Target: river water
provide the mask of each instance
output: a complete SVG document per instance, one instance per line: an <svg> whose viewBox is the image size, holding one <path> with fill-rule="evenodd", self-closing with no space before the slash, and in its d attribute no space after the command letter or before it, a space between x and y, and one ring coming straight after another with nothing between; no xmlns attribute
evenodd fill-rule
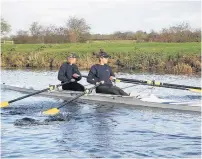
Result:
<svg viewBox="0 0 202 159"><path fill-rule="evenodd" d="M48 108L59 106L63 101L59 99L47 98L38 96L36 97L30 97L17 102L13 103L6 109L1 109L1 158L70 158L68 157L78 158L82 157L87 158L105 157L110 158L126 157L143 158L149 157L156 158L192 158L200 158L201 154L201 113L196 113L165 110L158 110L138 109L134 107L119 106L113 105L106 105L99 103L74 102L66 106L62 113L56 116L52 117L43 116L40 112ZM9 85L31 87L37 89L41 89L45 88L50 84L58 84L57 77L57 71L43 70L34 71L32 70L13 70L5 69L1 71L1 83L5 83ZM160 98L184 102L200 102L201 96L196 93L186 91L160 88L152 88L144 86L135 86L124 90L127 92L135 92L143 96L148 96L151 94ZM152 79L164 82L196 86L200 86L201 77L191 76L158 75L152 74L136 74L118 73L118 77L130 78L148 80ZM1 89L1 100L4 101L10 100L23 95L22 93ZM124 88L133 84L129 84L117 83L117 86ZM81 84L88 85L84 79L82 79ZM88 74L84 70L82 74Z"/></svg>

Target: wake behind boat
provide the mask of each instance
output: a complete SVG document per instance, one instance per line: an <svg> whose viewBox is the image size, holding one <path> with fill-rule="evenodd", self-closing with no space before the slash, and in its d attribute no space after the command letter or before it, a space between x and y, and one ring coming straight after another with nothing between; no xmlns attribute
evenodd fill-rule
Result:
<svg viewBox="0 0 202 159"><path fill-rule="evenodd" d="M140 98L140 99L133 96L129 96L111 95L105 94L91 93L86 96L82 96L81 95L80 100L84 100L90 102L114 103L115 104L127 105L135 107L153 108L166 109L183 111L200 112L201 112L201 108L200 104L188 103L190 102L180 103L176 102L168 101L167 102L158 98L155 98L155 101L152 101L145 98ZM38 95L40 96L56 98L64 99L65 100L73 98L80 94L81 94L81 92L71 91L57 90L53 90L55 91L43 92ZM2 84L1 83L1 88L7 90L19 91L18 92L29 94L32 93L39 91L32 89L19 87Z"/></svg>

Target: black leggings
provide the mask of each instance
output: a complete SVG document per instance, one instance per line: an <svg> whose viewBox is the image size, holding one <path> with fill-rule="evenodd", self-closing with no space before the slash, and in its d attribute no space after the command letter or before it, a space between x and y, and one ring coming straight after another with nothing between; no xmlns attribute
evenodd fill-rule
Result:
<svg viewBox="0 0 202 159"><path fill-rule="evenodd" d="M130 96L128 94L118 87L116 86L108 86L102 85L104 86L100 86L96 88L96 93L110 94L117 95Z"/></svg>
<svg viewBox="0 0 202 159"><path fill-rule="evenodd" d="M76 91L80 91L84 92L85 89L84 86L78 83L74 82L69 82L71 83L68 83L64 85L62 85L62 89L65 90L71 90Z"/></svg>

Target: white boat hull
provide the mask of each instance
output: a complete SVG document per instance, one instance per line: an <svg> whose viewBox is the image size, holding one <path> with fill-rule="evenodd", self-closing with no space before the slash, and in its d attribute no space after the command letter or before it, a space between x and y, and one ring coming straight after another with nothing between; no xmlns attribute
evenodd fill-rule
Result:
<svg viewBox="0 0 202 159"><path fill-rule="evenodd" d="M180 103L166 103L152 102L144 101L140 99L134 98L136 97L126 96L109 95L105 94L92 94L94 93L91 94L82 96L79 100L84 100L96 102L109 103L119 104L132 106L136 107L153 108L168 109L173 110L188 111L197 112L201 112L201 107L200 105L196 105L183 103L179 104ZM69 99L74 97L79 94L80 94L80 92L70 91L65 91L59 90L61 91L44 92L39 94L39 96L51 97L56 98L64 99ZM35 90L26 88L22 88L13 86L5 85L4 84L0 86L2 87L0 88L5 89L16 91L23 93L32 93L38 90Z"/></svg>

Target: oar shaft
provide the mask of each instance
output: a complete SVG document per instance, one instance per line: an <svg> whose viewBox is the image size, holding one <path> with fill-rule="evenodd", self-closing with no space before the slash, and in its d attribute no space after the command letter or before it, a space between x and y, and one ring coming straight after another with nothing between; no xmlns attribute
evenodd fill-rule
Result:
<svg viewBox="0 0 202 159"><path fill-rule="evenodd" d="M19 100L32 96L46 91L50 90L50 86L49 88L44 88L46 89L40 90L35 92L21 97L8 101L8 103L12 103ZM70 82L66 82L56 85L57 88L67 83L68 83Z"/></svg>
<svg viewBox="0 0 202 159"><path fill-rule="evenodd" d="M170 88L172 88L176 87L177 89L177 87L184 88L182 87L186 88L201 89L201 87L190 86L182 85L174 84L164 83L156 81L151 81L137 80L133 79L119 78L121 80L125 82L126 81L131 82L142 83L148 85L158 86L162 86Z"/></svg>
<svg viewBox="0 0 202 159"><path fill-rule="evenodd" d="M152 80L154 81L148 81L150 80L146 81L142 80L130 79L122 78L118 78L118 80L120 80L125 83L131 83L143 85L154 86L166 88L178 89L183 90L187 90L194 89L201 90L201 87L190 86L182 85L174 84L164 83L156 81ZM83 76L81 77L87 78L87 76Z"/></svg>
<svg viewBox="0 0 202 159"><path fill-rule="evenodd" d="M12 103L19 100L32 96L38 94L49 90L49 88L48 88L38 91L35 92L21 97L17 98L13 100L8 101L8 103Z"/></svg>
<svg viewBox="0 0 202 159"><path fill-rule="evenodd" d="M57 88L65 84L70 83L68 82L70 81L66 82L56 85L56 89Z"/></svg>
<svg viewBox="0 0 202 159"><path fill-rule="evenodd" d="M71 99L66 102L65 102L60 106L57 108L59 109L70 103L75 100L84 95L86 93L82 93L80 94L75 97Z"/></svg>
<svg viewBox="0 0 202 159"><path fill-rule="evenodd" d="M65 102L60 106L57 108L59 109L63 107L73 101L86 94L86 92L84 92L71 99ZM100 85L100 84L96 85L95 86L88 89L90 91L91 91Z"/></svg>
<svg viewBox="0 0 202 159"><path fill-rule="evenodd" d="M190 86L182 85L174 84L162 83L164 86L172 86L181 87L195 89L201 89L201 87Z"/></svg>
<svg viewBox="0 0 202 159"><path fill-rule="evenodd" d="M151 86L161 87L166 88L178 89L183 90L190 90L188 88L180 87L169 86L159 85L153 85L145 83L134 82L124 81L122 82L126 83L130 83L142 85Z"/></svg>

